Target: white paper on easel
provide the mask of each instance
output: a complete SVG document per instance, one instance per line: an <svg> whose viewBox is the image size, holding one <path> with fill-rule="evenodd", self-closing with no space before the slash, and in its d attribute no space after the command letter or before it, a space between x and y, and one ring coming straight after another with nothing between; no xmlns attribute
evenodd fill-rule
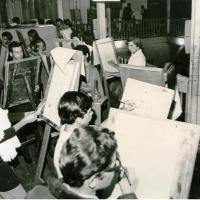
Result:
<svg viewBox="0 0 200 200"><path fill-rule="evenodd" d="M60 119L58 115L58 112L57 107L60 99L63 94L68 91L78 91L80 74L81 70L81 65L82 57L78 60L70 60L76 51L68 49L62 48L58 47L58 51L56 51L57 48L52 51L54 52L51 52L55 62L55 64L50 74L49 86L45 96L46 101L45 102L45 106L43 110L43 114L42 115L58 127L60 127ZM59 59L63 57L65 61L65 62ZM59 53L60 53L62 52L62 56L60 57L59 58ZM63 49L65 51L63 51L59 51Z"/></svg>
<svg viewBox="0 0 200 200"><path fill-rule="evenodd" d="M120 108L126 110L128 110L133 113L139 115L146 117L148 117L158 119L166 119L168 115L170 108L174 95L174 91L170 89L151 84L140 81L133 79L128 78L126 84L123 95L121 101Z"/></svg>
<svg viewBox="0 0 200 200"><path fill-rule="evenodd" d="M129 112L115 109L110 109L111 116L115 116L111 128L116 132L115 136L118 143L118 149L123 165L134 169L137 177L139 178L139 182L135 192L138 198L167 198L174 197L173 195L177 195L175 197L180 198L178 191L182 194L188 194L190 186L195 161L199 138L200 127L196 125L173 121L171 120L155 120L137 116ZM179 187L178 189L178 181L180 180ZM187 196L183 196L182 198L187 198Z"/></svg>

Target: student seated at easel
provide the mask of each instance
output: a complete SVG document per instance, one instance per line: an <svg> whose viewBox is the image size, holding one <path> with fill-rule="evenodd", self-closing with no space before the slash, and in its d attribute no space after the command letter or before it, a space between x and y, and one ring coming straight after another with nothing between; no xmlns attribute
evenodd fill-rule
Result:
<svg viewBox="0 0 200 200"><path fill-rule="evenodd" d="M66 92L61 98L58 105L58 112L61 122L62 125L58 140L54 151L54 165L56 169L58 177L58 178L62 178L62 174L59 168L59 158L62 146L67 139L71 133L74 127L74 126L87 125L88 125L92 118L93 112L91 108L92 108L92 102L93 102L92 98L85 94L80 92L70 91L71 92Z"/></svg>
<svg viewBox="0 0 200 200"><path fill-rule="evenodd" d="M134 191L133 187L134 183L128 173L121 163L117 149L117 142L114 136L114 132L104 128L97 128L81 125L83 126L75 126L70 135L66 139L62 146L59 157L59 168L63 178L61 179L49 178L47 182L48 182L49 189L44 186L38 185L26 195L26 199L33 198L41 199L39 198L49 197L53 198L53 196L60 199L84 199L108 198L104 193L107 189L111 192L117 185L121 190L117 197L124 199L126 198L133 199L137 198L133 191Z"/></svg>
<svg viewBox="0 0 200 200"><path fill-rule="evenodd" d="M19 122L12 126L8 118L8 114L7 110L4 110L0 108L0 119L1 123L0 130L0 197L7 199L15 198L18 199L22 199L25 197L26 193L18 178L15 174L13 170L8 163L14 159L17 155L17 153L16 149L21 146L21 145L17 136L17 134L18 130L22 128L24 126L37 120L37 118L41 111L42 106L40 105L38 108L38 110L27 115L20 121Z"/></svg>
<svg viewBox="0 0 200 200"><path fill-rule="evenodd" d="M99 93L99 97L104 94L101 79L99 73L96 67L95 67L89 62L91 61L89 48L85 45L78 45L74 48L77 50L82 51L84 57L84 61L85 71L86 77L85 78L86 80L84 82L84 77L82 77L80 90L83 92L84 92L93 97L95 96L97 92Z"/></svg>
<svg viewBox="0 0 200 200"><path fill-rule="evenodd" d="M28 36L30 41L30 45L28 49L27 49L28 51L31 56L35 56L39 55L39 52L46 50L46 44L44 40L40 37L38 33L35 29L32 29L28 31Z"/></svg>
<svg viewBox="0 0 200 200"><path fill-rule="evenodd" d="M8 57L8 61L23 59L24 58L24 54L21 43L17 42L18 41L14 41L10 43L8 47L9 53Z"/></svg>

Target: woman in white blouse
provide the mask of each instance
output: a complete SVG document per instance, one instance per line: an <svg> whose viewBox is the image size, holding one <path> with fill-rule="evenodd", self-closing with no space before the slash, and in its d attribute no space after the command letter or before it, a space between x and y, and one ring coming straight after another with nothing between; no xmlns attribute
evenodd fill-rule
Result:
<svg viewBox="0 0 200 200"><path fill-rule="evenodd" d="M130 38L128 41L128 48L131 53L131 55L129 59L128 64L138 66L146 66L146 59L142 51L141 46L141 42L139 38Z"/></svg>

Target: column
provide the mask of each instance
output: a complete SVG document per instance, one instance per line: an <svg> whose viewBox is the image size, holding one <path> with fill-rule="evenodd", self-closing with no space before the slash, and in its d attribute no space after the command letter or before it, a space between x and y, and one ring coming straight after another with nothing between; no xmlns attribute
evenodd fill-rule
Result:
<svg viewBox="0 0 200 200"><path fill-rule="evenodd" d="M97 23L98 37L99 39L104 38L107 36L106 23L105 8L105 3L103 2L97 2Z"/></svg>
<svg viewBox="0 0 200 200"><path fill-rule="evenodd" d="M200 21L200 1L198 0L192 0L192 8L191 29L191 38L190 59L190 71L189 80L188 97L188 101L186 111L186 118L187 122L193 123L196 124L200 124L200 25L199 27Z"/></svg>
<svg viewBox="0 0 200 200"><path fill-rule="evenodd" d="M58 18L64 19L63 8L63 0L57 0L57 4L58 14Z"/></svg>
<svg viewBox="0 0 200 200"><path fill-rule="evenodd" d="M170 19L171 15L170 17L171 7L171 0L167 0L167 34L171 33L170 32Z"/></svg>

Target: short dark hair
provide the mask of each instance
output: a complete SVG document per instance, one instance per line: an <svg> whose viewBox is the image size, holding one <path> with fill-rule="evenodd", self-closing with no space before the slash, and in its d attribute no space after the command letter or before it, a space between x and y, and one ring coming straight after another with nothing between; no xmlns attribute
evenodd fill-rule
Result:
<svg viewBox="0 0 200 200"><path fill-rule="evenodd" d="M88 109L92 107L92 102L93 102L92 98L84 93L80 92L72 91L71 91L64 93L64 94L61 98L58 105L58 114L61 120L61 124L73 124L75 121L77 117L81 117L81 118L87 113Z"/></svg>
<svg viewBox="0 0 200 200"><path fill-rule="evenodd" d="M13 17L12 20L13 23L20 24L20 18L18 17Z"/></svg>
<svg viewBox="0 0 200 200"><path fill-rule="evenodd" d="M12 34L8 31L6 31L2 33L2 37L7 37L10 42L13 38Z"/></svg>
<svg viewBox="0 0 200 200"><path fill-rule="evenodd" d="M87 179L94 175L102 172L109 167L110 164L112 163L114 154L117 153L117 142L114 136L114 132L104 128L102 129L97 129L93 127L87 126L84 126L74 129L72 133L68 139L64 144L62 148L59 161L59 165L61 172L63 176L64 182L73 187L81 187L86 179Z"/></svg>
<svg viewBox="0 0 200 200"><path fill-rule="evenodd" d="M90 53L89 48L85 45L77 45L74 49L81 51L82 51L83 55L85 55L87 57L87 61L89 62L91 58L90 57Z"/></svg>

